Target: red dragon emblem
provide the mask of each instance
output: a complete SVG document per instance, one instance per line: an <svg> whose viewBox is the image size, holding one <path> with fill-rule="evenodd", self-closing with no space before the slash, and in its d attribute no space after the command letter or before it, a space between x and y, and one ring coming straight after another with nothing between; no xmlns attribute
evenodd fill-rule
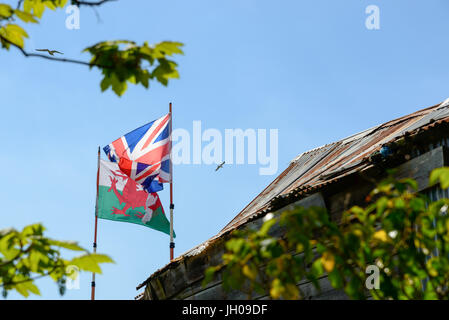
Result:
<svg viewBox="0 0 449 320"><path fill-rule="evenodd" d="M142 219L142 222L145 223L149 221L152 217L153 212L157 209L157 202L158 196L148 193L142 189L140 191L136 182L131 179L120 171L118 170L112 172L116 177L110 177L111 182L111 186L107 192L113 191L121 204L126 203L122 210L115 207L113 207L112 214L121 214L125 216L131 216L125 213L131 208L134 209L140 207L145 207L145 213L138 212L135 216ZM117 176L125 181L125 185L122 191L122 194L118 191L116 185L118 181Z"/></svg>

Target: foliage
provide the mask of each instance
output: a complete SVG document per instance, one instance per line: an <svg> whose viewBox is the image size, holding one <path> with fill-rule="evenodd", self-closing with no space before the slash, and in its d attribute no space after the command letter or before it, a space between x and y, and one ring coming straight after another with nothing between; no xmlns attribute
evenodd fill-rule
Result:
<svg viewBox="0 0 449 320"><path fill-rule="evenodd" d="M117 95L121 96L126 90L128 82L135 84L141 83L145 88L149 88L149 80L155 79L166 87L170 78L180 78L177 69L176 71L177 64L166 57L175 54L182 54L181 43L165 41L150 47L146 41L142 46L137 46L134 42L128 41L108 41L102 42L83 50L92 54L91 66L102 66L102 72L104 76L100 86L103 92L110 86ZM146 68L141 67L143 62L147 62L150 66L157 65L151 72ZM127 45L125 48L121 49L120 45Z"/></svg>
<svg viewBox="0 0 449 320"><path fill-rule="evenodd" d="M94 2L77 1L57 0L24 0L19 2L16 10L8 4L0 3L0 44L3 49L9 50L11 46L18 48L26 57L34 56L59 61L83 64L100 69L104 77L100 85L102 92L110 87L119 97L126 91L128 82L134 84L140 84L149 89L149 81L154 80L167 87L169 79L180 78L177 69L177 63L169 58L174 55L184 54L181 48L183 44L179 42L164 41L151 46L146 42L140 47L131 41L125 40L100 42L83 50L91 54L91 61L87 62L29 53L25 51L25 39L29 37L25 29L15 22L30 23L39 23L46 9L54 10L63 8L68 4L81 5L99 5L106 1Z"/></svg>
<svg viewBox="0 0 449 320"><path fill-rule="evenodd" d="M368 205L364 208L355 206L344 213L340 224L331 221L325 209L316 207L305 209L301 207L286 211L275 217L270 213L260 230L236 231L227 242L222 264L208 268L205 274L204 285L211 281L218 272L222 272L223 286L225 290L235 289L247 292L249 297L254 290L260 293L269 292L271 298L296 299L305 297L296 284L302 281L309 281L320 290L320 279L326 275L334 288L343 290L352 299L365 299L370 293L374 299L449 299L449 218L448 214L449 200L443 199L430 203L425 196L415 192L418 184L412 179L395 180L391 176L378 185L367 197ZM439 182L442 188L449 186L449 168L441 168L433 171L430 177L431 186ZM379 288L368 291L366 285L368 281L367 269L368 265L376 265L379 270ZM278 223L285 232L282 238L270 235L270 230Z"/></svg>
<svg viewBox="0 0 449 320"><path fill-rule="evenodd" d="M71 277L71 272L69 266L75 266L81 271L101 273L100 263L113 263L112 259L106 255L101 254L89 253L75 242L69 241L60 241L51 239L44 236L44 232L45 228L40 224L33 224L25 227L21 232L13 229L6 229L0 230L0 285L4 298L10 290L15 290L24 297L28 297L31 293L40 295L40 291L34 282L36 279L48 276L57 283L61 296L65 291L65 284L67 277ZM60 250L62 248L71 251L77 251L84 253L70 260L62 258Z"/></svg>

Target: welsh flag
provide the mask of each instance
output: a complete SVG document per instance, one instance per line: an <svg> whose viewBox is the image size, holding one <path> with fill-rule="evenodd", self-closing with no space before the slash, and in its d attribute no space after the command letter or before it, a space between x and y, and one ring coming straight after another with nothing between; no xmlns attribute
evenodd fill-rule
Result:
<svg viewBox="0 0 449 320"><path fill-rule="evenodd" d="M158 195L157 193L147 193L140 184L138 184L121 171L117 163L100 160L99 176L98 197L97 214L98 218L133 223L145 226L165 233L170 235L170 223L166 217Z"/></svg>

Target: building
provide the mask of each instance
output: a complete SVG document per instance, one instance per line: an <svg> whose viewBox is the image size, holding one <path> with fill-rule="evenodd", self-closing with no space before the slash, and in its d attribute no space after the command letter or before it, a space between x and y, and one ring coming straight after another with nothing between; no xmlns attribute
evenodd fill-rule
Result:
<svg viewBox="0 0 449 320"><path fill-rule="evenodd" d="M433 200L443 197L449 197L448 190L441 190L436 187L429 188L428 179L430 172L435 168L449 165L449 99L442 103L374 127L336 142L303 153L292 160L288 167L215 236L180 256L153 274L136 288L144 288L144 292L136 298L153 300L166 299L247 299L246 294L237 291L223 292L219 278L203 288L202 281L205 269L209 266L218 264L224 251L223 245L234 229L262 225L262 218L268 213L284 209L288 206L294 205L326 207L332 219L338 220L345 209L355 205L363 205L365 197L385 174L385 168L397 168L397 178L411 177L418 181L419 191L428 193ZM309 282L303 281L298 284L308 299L346 299L345 294L332 288L324 276L320 281L322 290L318 292ZM252 297L256 299L265 299L267 295Z"/></svg>

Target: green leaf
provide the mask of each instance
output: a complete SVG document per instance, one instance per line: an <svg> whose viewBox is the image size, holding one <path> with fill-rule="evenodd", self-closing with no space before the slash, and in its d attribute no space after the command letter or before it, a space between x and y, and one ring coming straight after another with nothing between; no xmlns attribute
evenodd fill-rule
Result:
<svg viewBox="0 0 449 320"><path fill-rule="evenodd" d="M10 5L5 4L0 4L0 18L8 18L13 14L13 10Z"/></svg>
<svg viewBox="0 0 449 320"><path fill-rule="evenodd" d="M29 262L30 266L30 270L33 272L37 272L39 267L39 263L43 260L45 261L46 259L48 262L48 257L47 257L42 253L38 251L32 250L34 251L31 251L28 257Z"/></svg>
<svg viewBox="0 0 449 320"><path fill-rule="evenodd" d="M167 41L159 43L151 47L145 42L143 46L138 46L135 42L126 40L120 40L116 41L108 41L100 42L83 50L83 52L89 52L92 56L90 61L91 67L95 66L101 69L104 76L100 84L101 91L105 91L110 87L120 97L127 89L127 83L136 84L142 84L145 88L149 88L149 81L155 79L163 85L167 87L169 79L175 79L179 78L176 61L167 60L167 56L184 53L180 48L182 44L178 42L171 42ZM146 61L151 66L146 66ZM157 64L151 69L157 60Z"/></svg>
<svg viewBox="0 0 449 320"><path fill-rule="evenodd" d="M258 233L261 236L266 236L271 228L276 224L277 220L275 219L271 219L265 222L264 222L261 228Z"/></svg>
<svg viewBox="0 0 449 320"><path fill-rule="evenodd" d="M18 274L11 279L10 289L14 289L20 294L25 297L28 297L30 294L30 292L35 294L40 296L40 292L38 288L33 282L33 280L28 277L21 274Z"/></svg>
<svg viewBox="0 0 449 320"><path fill-rule="evenodd" d="M143 70L143 71L139 73L138 77L138 81L146 88L150 87L149 86L149 80L151 76L147 70Z"/></svg>
<svg viewBox="0 0 449 320"><path fill-rule="evenodd" d="M28 290L27 290L25 285L21 283L19 284L17 284L12 287L21 295L25 297L28 297L29 295Z"/></svg>
<svg viewBox="0 0 449 320"><path fill-rule="evenodd" d="M127 87L127 85L126 80L119 80L119 78L114 74L111 78L112 89L118 96L122 96L125 91L126 91Z"/></svg>
<svg viewBox="0 0 449 320"><path fill-rule="evenodd" d="M46 7L52 10L54 10L57 8L62 8L66 5L68 0L24 0L24 6L23 4L24 11L28 13L32 13L39 18L42 18L42 16L44 12Z"/></svg>
<svg viewBox="0 0 449 320"><path fill-rule="evenodd" d="M33 15L37 16L39 19L42 18L43 13L45 10L45 6L42 2L41 0L25 0L24 3L24 11L29 13L33 13Z"/></svg>
<svg viewBox="0 0 449 320"><path fill-rule="evenodd" d="M94 253L90 254L86 254L75 258L70 261L69 264L77 266L81 270L97 273L101 274L102 273L101 269L99 265L101 263L114 263L114 261L108 256L103 254L99 254Z"/></svg>
<svg viewBox="0 0 449 320"><path fill-rule="evenodd" d="M242 269L242 272L245 276L254 281L256 278L258 274L257 268L252 264L245 264Z"/></svg>
<svg viewBox="0 0 449 320"><path fill-rule="evenodd" d="M449 167L444 167L442 168L438 168L433 170L430 175L429 182L430 185L433 185L439 182L442 189L446 189L449 188Z"/></svg>
<svg viewBox="0 0 449 320"><path fill-rule="evenodd" d="M409 205L413 210L418 212L419 211L424 211L426 208L426 202L421 198L412 198L409 203Z"/></svg>
<svg viewBox="0 0 449 320"><path fill-rule="evenodd" d="M418 190L418 185L417 181L416 181L413 179L409 178L405 178L405 179L400 180L400 182L405 184L409 186L414 190Z"/></svg>
<svg viewBox="0 0 449 320"><path fill-rule="evenodd" d="M101 273L100 264L114 262L108 256L100 254L85 254L70 261L60 257L59 249L63 248L74 251L86 251L75 242L71 241L63 241L55 240L44 237L43 233L45 229L40 223L25 226L20 232L13 229L6 229L0 230L0 286L2 286L4 294L11 290L15 290L24 297L28 297L31 293L40 295L38 287L34 284L33 279L40 276L48 276L56 282L57 282L60 288L68 275L67 267L71 265L77 266L81 270Z"/></svg>
<svg viewBox="0 0 449 320"><path fill-rule="evenodd" d="M213 266L206 268L204 279L202 283L203 286L205 286L210 282L212 281L218 268L219 267Z"/></svg>
<svg viewBox="0 0 449 320"><path fill-rule="evenodd" d="M161 57L165 55L172 56L170 55L177 54L183 54L183 52L181 48L183 45L182 43L178 42L166 41L162 41L164 42L159 43L154 46L154 50L157 51L161 52ZM157 55L156 59L160 57L158 56Z"/></svg>
<svg viewBox="0 0 449 320"><path fill-rule="evenodd" d="M235 239L230 239L230 240L226 242L226 249L235 253L237 253L241 251L241 249L245 244L245 239L237 238L233 238Z"/></svg>
<svg viewBox="0 0 449 320"><path fill-rule="evenodd" d="M285 290L284 287L281 282L280 279L277 278L273 280L271 284L270 295L273 299L279 299L282 295Z"/></svg>
<svg viewBox="0 0 449 320"><path fill-rule="evenodd" d="M77 242L73 241L61 241L57 240L49 239L49 243L52 245L56 246L70 250L77 251L87 251L87 250L79 246Z"/></svg>
<svg viewBox="0 0 449 320"><path fill-rule="evenodd" d="M105 75L103 79L100 84L100 87L102 92L106 90L112 85L110 80L111 80L109 76Z"/></svg>
<svg viewBox="0 0 449 320"><path fill-rule="evenodd" d="M19 10L14 10L15 15L21 20L26 23L30 22L33 23L38 23L38 19L37 21L34 16L30 13Z"/></svg>
<svg viewBox="0 0 449 320"><path fill-rule="evenodd" d="M28 38L28 34L26 33L24 29L17 25L13 24L8 24L1 28L0 29L0 36L1 36L8 40L8 41L21 48L23 48L24 44L24 38Z"/></svg>
<svg viewBox="0 0 449 320"><path fill-rule="evenodd" d="M324 269L322 263L323 262L319 259L318 259L314 261L311 268L311 272L314 277L318 277L322 275L324 273Z"/></svg>
<svg viewBox="0 0 449 320"><path fill-rule="evenodd" d="M354 277L352 277L345 287L345 291L351 299L360 299L364 298L364 288L362 284L358 278Z"/></svg>
<svg viewBox="0 0 449 320"><path fill-rule="evenodd" d="M56 9L56 5L50 1L47 1L43 2L46 7L52 10L55 10Z"/></svg>
<svg viewBox="0 0 449 320"><path fill-rule="evenodd" d="M32 293L37 295L41 295L40 291L36 285L31 281L28 281L21 284L24 288L26 290Z"/></svg>
<svg viewBox="0 0 449 320"><path fill-rule="evenodd" d="M333 271L328 274L328 278L331 284L334 288L339 289L343 287L343 277L342 277L337 269L334 269Z"/></svg>
<svg viewBox="0 0 449 320"><path fill-rule="evenodd" d="M24 227L21 233L22 236L27 237L33 235L42 235L45 229L42 224L38 223L34 224L32 224Z"/></svg>

